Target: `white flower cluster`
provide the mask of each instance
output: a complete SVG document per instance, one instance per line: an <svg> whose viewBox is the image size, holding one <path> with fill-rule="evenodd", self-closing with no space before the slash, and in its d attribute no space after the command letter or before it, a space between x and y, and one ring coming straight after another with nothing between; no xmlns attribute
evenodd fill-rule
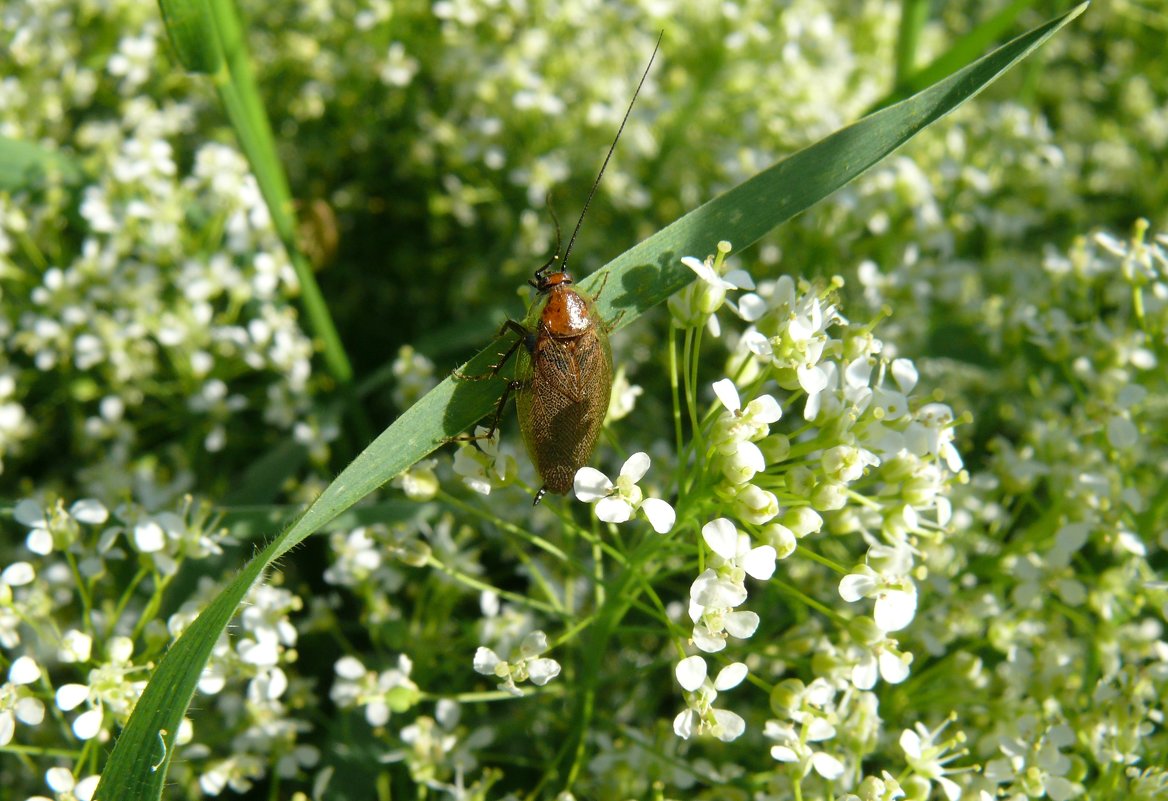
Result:
<svg viewBox="0 0 1168 801"><path fill-rule="evenodd" d="M477 649L474 658L474 668L477 673L502 679L497 688L514 696L522 696L523 692L516 684L530 679L536 686L543 686L560 674L561 667L555 659L539 656L548 650L547 638L544 632L538 630L530 633L521 641L517 650L517 655L509 660L502 659L492 649L481 646Z"/></svg>
<svg viewBox="0 0 1168 801"><path fill-rule="evenodd" d="M772 754L832 780L846 770L838 757L810 745L832 739L848 714L837 707L839 694L871 690L879 680L898 684L908 677L912 656L889 634L908 628L917 610L916 542L941 536L951 517L947 488L963 466L953 443L954 414L941 403L921 403L912 396L919 375L910 360L885 358L883 343L869 329L851 326L825 292L786 277L757 284L746 279L720 283L730 246L723 244L714 258L686 262L702 279L693 286L709 303L674 302L675 323L693 329L714 316L730 288L748 287L754 290L739 297L733 310L749 324L741 335L730 340L729 377L712 384L720 408L703 428L701 446L712 497L727 514L705 524L700 532L710 553L709 565L690 586L689 615L694 624L690 642L705 653L722 652L730 638L749 639L761 627L759 614L741 608L748 596L746 577L765 582L775 573L776 560L789 558L807 538L829 527L834 535L854 535L864 548L857 565L838 579L839 599L849 603L874 600L873 617L857 616L842 631L830 679L821 676L797 695L811 705L787 719L768 722L767 734L780 742ZM704 671L688 656L677 674L686 692L687 710L675 720L675 732L682 737L708 732L729 740L743 732L740 718L710 705L717 692L739 682L715 681L703 690ZM801 398L801 421L786 420L782 409Z"/></svg>
<svg viewBox="0 0 1168 801"><path fill-rule="evenodd" d="M405 654L398 656L397 667L379 672L368 669L354 656L345 656L336 662L335 669L338 679L334 682L329 696L341 708L363 707L365 719L372 726L383 726L387 724L393 712L405 712L418 702L420 695L419 687L411 680L412 662Z"/></svg>
<svg viewBox="0 0 1168 801"><path fill-rule="evenodd" d="M239 713L232 730L230 755L225 756L201 740L208 735L195 731L199 738L184 750L184 758L199 762L198 784L205 795L218 795L228 788L243 793L273 770L280 777L291 778L316 765L320 757L318 748L297 741L312 728L308 722L298 718L294 713L310 699L306 688L290 679L287 669L297 658L296 646L299 634L290 617L302 609L302 599L289 591L269 584L259 584L250 589L239 617L237 637L222 636L217 644L196 688L201 695L214 696L221 707L235 709ZM208 581L201 583L199 595L168 620L170 636L178 638L213 594L216 584Z"/></svg>

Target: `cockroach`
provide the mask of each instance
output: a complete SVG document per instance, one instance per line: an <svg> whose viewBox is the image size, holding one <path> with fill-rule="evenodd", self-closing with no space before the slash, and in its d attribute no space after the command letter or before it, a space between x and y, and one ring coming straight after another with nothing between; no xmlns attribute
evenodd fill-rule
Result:
<svg viewBox="0 0 1168 801"><path fill-rule="evenodd" d="M612 357L607 335L612 325L601 320L589 295L575 286L567 262L585 216L649 72L661 42L660 36L585 203L574 230L561 259L558 223L555 253L528 282L538 294L522 321L507 320L497 336L513 333L517 338L486 375L461 377L476 380L494 377L514 354L518 353L515 376L499 400L487 438L497 431L506 400L514 391L518 417L527 452L543 483L532 503L536 506L547 492L564 495L571 490L576 472L589 461L600 433L609 404L612 385Z"/></svg>

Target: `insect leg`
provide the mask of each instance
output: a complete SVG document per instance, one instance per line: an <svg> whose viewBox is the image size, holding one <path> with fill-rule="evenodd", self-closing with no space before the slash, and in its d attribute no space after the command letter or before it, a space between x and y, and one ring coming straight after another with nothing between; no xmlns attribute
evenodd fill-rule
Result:
<svg viewBox="0 0 1168 801"><path fill-rule="evenodd" d="M622 309L615 317L608 321L602 321L601 325L606 334L611 332L616 326L625 313ZM601 284L593 296L594 302L598 302L602 296L611 273L607 271L602 276Z"/></svg>
<svg viewBox="0 0 1168 801"><path fill-rule="evenodd" d="M594 301L598 301L602 296L608 281L610 275L610 271L605 271L602 277L600 286L592 296Z"/></svg>
<svg viewBox="0 0 1168 801"><path fill-rule="evenodd" d="M457 380L478 381L495 378L504 365L509 361L521 345L526 346L530 351L533 347L534 337L530 331L517 321L507 319L496 336L501 337L509 331L518 335L515 340L505 353L500 354L500 360L484 373L476 375L468 375L455 371L452 376ZM498 430L506 402L513 391L521 386L521 382L517 380L510 380L496 405L495 412L489 431L485 434L464 434L449 438L448 442L467 442L491 438Z"/></svg>
<svg viewBox="0 0 1168 801"><path fill-rule="evenodd" d="M523 384L517 380L513 380L508 382L504 391L497 402L491 425L485 434L463 434L449 438L447 442L470 442L492 438L498 430L507 401L512 393Z"/></svg>
<svg viewBox="0 0 1168 801"><path fill-rule="evenodd" d="M455 370L452 375L456 380L473 381L481 381L496 377L500 370L514 354L521 344L526 344L530 351L533 345L530 341L533 337L530 331L517 321L508 319L504 323L495 338L500 338L509 331L519 335L506 352L498 354L501 359L489 368L487 372L475 375L468 375Z"/></svg>

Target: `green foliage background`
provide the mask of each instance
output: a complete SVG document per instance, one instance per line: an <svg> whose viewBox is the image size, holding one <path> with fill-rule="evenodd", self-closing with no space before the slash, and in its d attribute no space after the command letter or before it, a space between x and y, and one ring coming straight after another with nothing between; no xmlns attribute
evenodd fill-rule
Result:
<svg viewBox="0 0 1168 801"><path fill-rule="evenodd" d="M323 358L289 405L310 413L327 446L315 449L263 414L264 390L282 381L277 363L253 374L230 361L221 377L251 402L225 419L190 413L200 382L175 359L145 376L69 368L69 342L59 368L33 370L37 349L13 332L0 365L17 376L24 408L44 410L33 435L5 454L0 494L12 500L49 491L71 496L93 490L95 472L149 472L169 497L191 488L222 503L241 538L269 533L341 470L409 403L394 393L393 359L405 344L433 359L438 379L489 343L502 320L521 310L528 273L545 260L554 236L543 201L549 192L561 218L573 222L659 29L666 43L576 245L574 270L586 275L711 198L930 79L926 66L975 41L989 50L988 29L1016 34L1064 10L1042 3L943 5L918 29L897 28L900 5L870 2L851 9L805 2L779 13L769 4L656 6L341 2L240 5L253 83L228 84L217 54L187 54L213 76L186 75L164 49L149 60L150 72L131 93L106 80L88 93L61 77L59 103L13 102L4 119L0 182L7 203L32 219L35 245L17 240L4 264L6 321L15 320L45 268L72 262L91 223L80 192L107 155L77 131L107 123L132 129L136 101L177 120L167 136L180 177L192 173L197 148L212 140L236 147L239 120L262 106L271 122L273 155L288 176L282 224L278 183L274 232L257 234L259 250L299 241L301 277L312 269L344 358ZM1126 232L1143 216L1159 231L1168 226L1168 71L1162 10L1126 3L1094 8L992 88L865 178L766 236L750 258L755 277L847 275L844 297L858 309L897 302L883 336L948 379L949 402L974 413L961 446L975 468L991 440L1016 426L1009 409L964 367L988 368L994 360L965 301L1007 291L1043 245L1065 251L1088 229ZM63 61L100 66L127 32L161 25L152 5L59 5L53 12L13 9L14 28L39 41L64 24ZM665 419L669 396L662 349L663 312L654 311L616 339L618 358L645 388L640 409ZM177 270L186 256L217 253L227 224L212 203L179 208L182 246L161 254L136 249L122 256ZM336 491L274 551L282 551L398 470L377 448L357 463L361 484ZM102 441L81 433L95 403L110 392L131 399L136 430ZM322 741L347 744L336 756L347 766L375 762L373 741L349 719L321 720ZM490 406L485 389L410 445L427 450ZM306 594L329 589L297 564L325 558L320 538L282 562L287 582ZM16 39L5 86L43 87L54 62L23 59ZM357 647L385 654L401 650L419 631L399 620ZM854 276L867 264L910 278L880 295ZM256 299L224 295L214 308L246 327ZM300 298L283 297L281 307L320 338L319 318ZM473 617L476 611L431 597L415 599L415 610ZM300 664L306 676L329 677L331 659L306 647ZM686 274L639 292L637 311L665 297ZM163 608L173 612L198 578L184 573ZM225 448L209 454L202 444L226 420L232 429ZM203 571L218 578L242 559L243 547ZM442 674L441 652L419 662L416 675ZM380 509L390 519L413 511L395 499ZM171 285L162 298L181 307L182 286ZM266 522L249 529L247 513L258 506ZM139 749L139 768L156 757Z"/></svg>

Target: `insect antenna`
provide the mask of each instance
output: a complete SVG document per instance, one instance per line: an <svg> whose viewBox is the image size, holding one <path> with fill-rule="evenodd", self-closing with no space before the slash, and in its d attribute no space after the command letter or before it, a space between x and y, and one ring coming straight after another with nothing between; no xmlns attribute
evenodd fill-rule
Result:
<svg viewBox="0 0 1168 801"><path fill-rule="evenodd" d="M584 204L581 214L564 253L561 270L567 271L568 258L587 211L601 180L634 106L638 95L648 75L663 38L664 31L662 30L643 74L635 91L604 161Z"/></svg>
<svg viewBox="0 0 1168 801"><path fill-rule="evenodd" d="M546 194L545 203L554 225L555 233L555 247L552 256L539 268L535 272L535 278L527 282L536 289L540 289L540 281L544 279L544 274L560 259L561 247L561 231L559 221L552 202L552 192L550 191Z"/></svg>

